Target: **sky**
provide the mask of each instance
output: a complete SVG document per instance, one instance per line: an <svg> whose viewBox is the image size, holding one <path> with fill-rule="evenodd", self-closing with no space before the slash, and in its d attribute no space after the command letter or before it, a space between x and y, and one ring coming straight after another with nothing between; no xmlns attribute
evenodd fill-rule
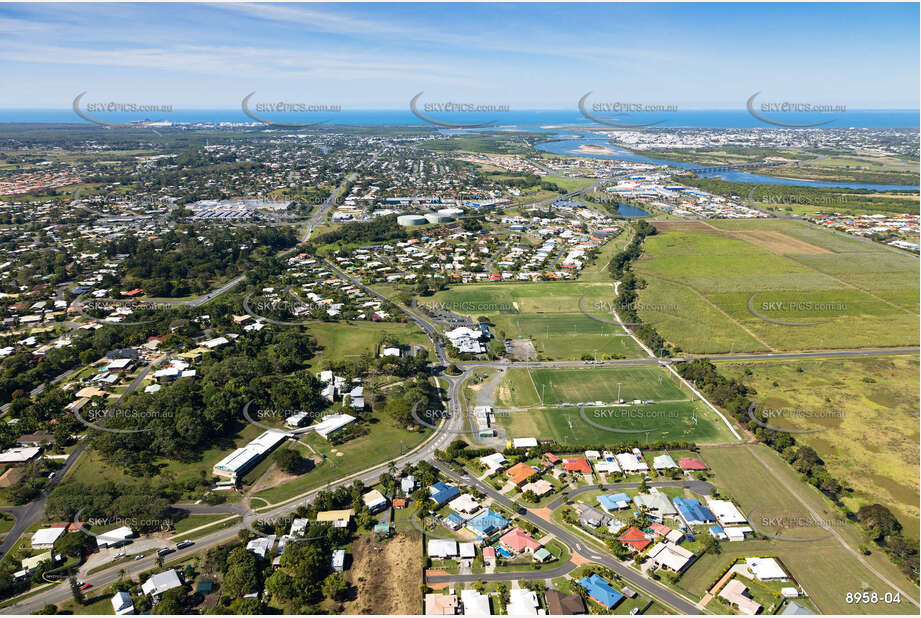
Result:
<svg viewBox="0 0 921 618"><path fill-rule="evenodd" d="M767 99L845 105L850 109L917 109L919 105L919 4L755 4L555 4L76 4L0 4L0 108L68 108L77 94L86 90L92 99L207 109L239 109L241 97L256 90L259 99L339 105L352 109L405 109L412 96L424 90L426 99L504 105L519 109L571 109L587 91L597 100L703 108L738 108L757 90Z"/></svg>

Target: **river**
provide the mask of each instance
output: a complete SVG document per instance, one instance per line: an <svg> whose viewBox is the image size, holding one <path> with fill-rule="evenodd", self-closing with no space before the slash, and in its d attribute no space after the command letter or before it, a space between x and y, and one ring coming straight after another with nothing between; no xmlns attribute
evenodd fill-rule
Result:
<svg viewBox="0 0 921 618"><path fill-rule="evenodd" d="M591 158L637 162L671 166L682 169L691 169L703 167L704 165L653 158L635 153L628 150L612 145L607 138L588 138L578 137L537 144L536 149L550 153ZM735 170L701 173L705 177L714 177L733 182L827 188L842 188L884 191L889 190L919 190L919 186L874 184L847 182L830 182L788 179ZM614 154L591 153L579 152L579 146L592 145L603 147Z"/></svg>

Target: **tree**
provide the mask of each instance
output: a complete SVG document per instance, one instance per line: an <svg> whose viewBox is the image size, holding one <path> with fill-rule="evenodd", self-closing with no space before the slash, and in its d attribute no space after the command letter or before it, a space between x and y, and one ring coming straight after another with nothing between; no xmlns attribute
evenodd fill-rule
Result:
<svg viewBox="0 0 921 618"><path fill-rule="evenodd" d="M286 449L280 450L276 457L276 462L280 469L288 473L296 473L302 468L304 459L299 452L294 449L290 448Z"/></svg>
<svg viewBox="0 0 921 618"><path fill-rule="evenodd" d="M888 508L880 504L863 505L857 512L857 519L872 536L877 541L881 540L888 536L896 534L901 531L901 525Z"/></svg>
<svg viewBox="0 0 921 618"><path fill-rule="evenodd" d="M266 592L274 598L284 602L290 601L298 596L298 592L295 586L295 579L282 570L277 570L265 580L265 586Z"/></svg>
<svg viewBox="0 0 921 618"><path fill-rule="evenodd" d="M348 584L340 573L336 573L331 574L324 580L322 589L325 596L333 600L340 601L344 596L348 589Z"/></svg>
<svg viewBox="0 0 921 618"><path fill-rule="evenodd" d="M231 551L227 558L227 569L224 575L223 590L230 597L241 597L251 592L256 591L261 588L261 570L258 557L252 552L242 547L238 547Z"/></svg>
<svg viewBox="0 0 921 618"><path fill-rule="evenodd" d="M182 614L187 595L187 590L183 587L178 587L169 590L163 593L159 601L154 607L152 613L156 615L177 615Z"/></svg>
<svg viewBox="0 0 921 618"><path fill-rule="evenodd" d="M69 583L72 595L75 602L79 605L85 605L85 596L78 583L75 577L71 576L69 579Z"/></svg>

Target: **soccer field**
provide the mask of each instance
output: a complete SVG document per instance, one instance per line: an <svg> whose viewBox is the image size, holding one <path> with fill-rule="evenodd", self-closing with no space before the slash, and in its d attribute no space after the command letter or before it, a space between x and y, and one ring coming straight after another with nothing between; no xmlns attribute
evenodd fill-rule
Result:
<svg viewBox="0 0 921 618"><path fill-rule="evenodd" d="M683 441L702 443L710 443L730 441L734 439L726 426L715 414L699 402L684 401L675 403L621 406L540 408L514 411L497 416L505 428L509 438L522 437L535 437L539 439L551 439L563 445L613 445L632 442Z"/></svg>
<svg viewBox="0 0 921 618"><path fill-rule="evenodd" d="M651 366L636 366L634 367L590 367L579 369L535 369L529 370L538 399L549 405L557 404L601 401L605 403L617 402L618 398L625 400L681 401L690 399L690 392L683 390L667 371L659 367Z"/></svg>

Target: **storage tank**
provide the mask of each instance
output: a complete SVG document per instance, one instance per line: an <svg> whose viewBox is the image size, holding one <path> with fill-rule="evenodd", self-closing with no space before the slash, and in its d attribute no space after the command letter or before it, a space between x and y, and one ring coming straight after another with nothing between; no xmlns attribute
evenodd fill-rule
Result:
<svg viewBox="0 0 921 618"><path fill-rule="evenodd" d="M453 216L457 216L463 213L462 209L452 207L440 209L436 212L441 215Z"/></svg>
<svg viewBox="0 0 921 618"><path fill-rule="evenodd" d="M412 226L423 225L429 222L425 216L417 215L402 215L397 218L398 224L402 226Z"/></svg>
<svg viewBox="0 0 921 618"><path fill-rule="evenodd" d="M434 213L427 213L424 218L430 223L437 224L447 223L455 220L455 218L451 216L442 214Z"/></svg>

